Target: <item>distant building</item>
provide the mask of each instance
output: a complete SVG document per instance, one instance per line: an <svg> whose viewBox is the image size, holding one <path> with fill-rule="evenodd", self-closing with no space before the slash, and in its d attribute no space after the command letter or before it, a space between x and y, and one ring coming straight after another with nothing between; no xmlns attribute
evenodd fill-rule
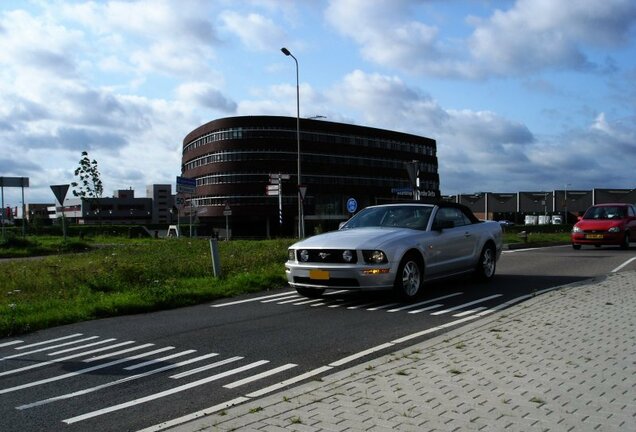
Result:
<svg viewBox="0 0 636 432"><path fill-rule="evenodd" d="M218 119L205 124L190 132L183 140L181 176L196 179L196 191L191 195L182 195L186 202L180 213L186 217L192 211L200 225L199 234L225 230L227 213L234 237L263 237L298 234L298 146L296 117L250 116ZM357 204L356 209L379 203L413 198L413 187L405 166L415 160L421 197L432 199L440 198L436 141L429 138L393 131L313 119L300 119L300 148L301 182L306 191L303 204L306 236L322 230L337 228L339 222L348 219L352 213L351 198ZM280 216L277 192L268 197L266 190L275 191L278 174L283 174Z"/></svg>
<svg viewBox="0 0 636 432"><path fill-rule="evenodd" d="M135 191L131 189L117 190L112 197L104 197L96 199L84 198L68 198L64 200L64 206L55 208L55 217L59 218L63 214L67 220L80 224L134 224L138 225L159 224L171 224L171 210L174 202L174 198L171 193L172 185L149 185L146 191L149 196L142 198L135 197Z"/></svg>

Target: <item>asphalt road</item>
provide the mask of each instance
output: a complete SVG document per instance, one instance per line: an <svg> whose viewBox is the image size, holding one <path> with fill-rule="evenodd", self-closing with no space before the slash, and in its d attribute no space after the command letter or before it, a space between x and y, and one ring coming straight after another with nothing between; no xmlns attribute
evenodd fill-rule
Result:
<svg viewBox="0 0 636 432"><path fill-rule="evenodd" d="M399 304L387 293L368 293L334 292L321 301L302 298L289 289L264 293L187 308L156 313L99 320L60 327L12 339L0 339L0 431L113 431L138 430L240 397L254 397L277 389L279 383L304 379L319 379L320 375L402 348L478 318L477 314L489 312L558 286L617 271L636 270L636 248L626 251L614 248L572 250L569 246L543 249L507 251L499 262L495 279L490 284L479 284L465 278L429 285L425 295L414 305Z"/></svg>

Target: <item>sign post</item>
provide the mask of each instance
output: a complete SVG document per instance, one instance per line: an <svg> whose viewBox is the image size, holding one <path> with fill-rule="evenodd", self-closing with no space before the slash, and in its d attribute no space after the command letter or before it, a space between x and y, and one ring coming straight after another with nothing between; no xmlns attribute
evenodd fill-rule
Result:
<svg viewBox="0 0 636 432"><path fill-rule="evenodd" d="M2 213L0 217L0 222L2 225L2 239L5 240L5 216L4 193L4 187L20 187L22 190L22 220L23 218L22 227L22 235L25 236L25 213L24 192L24 188L29 186L29 177L0 177L0 184L2 207Z"/></svg>
<svg viewBox="0 0 636 432"><path fill-rule="evenodd" d="M226 228L226 236L225 240L228 241L229 239L229 218L232 214L232 212L231 208L228 203L226 203L224 208L223 215L225 216Z"/></svg>
<svg viewBox="0 0 636 432"><path fill-rule="evenodd" d="M278 213L279 225L283 225L282 199L282 180L290 180L290 175L278 173L279 174L270 174L269 177L270 183L266 187L266 196L278 196Z"/></svg>
<svg viewBox="0 0 636 432"><path fill-rule="evenodd" d="M50 187L61 206L63 238L65 242L67 237L66 230L65 219L64 204L64 200L70 185L66 184L61 185L51 185Z"/></svg>

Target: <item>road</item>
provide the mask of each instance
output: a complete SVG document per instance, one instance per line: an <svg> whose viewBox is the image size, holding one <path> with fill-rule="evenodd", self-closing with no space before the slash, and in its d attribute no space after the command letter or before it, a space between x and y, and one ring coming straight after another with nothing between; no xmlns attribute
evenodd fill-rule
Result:
<svg viewBox="0 0 636 432"><path fill-rule="evenodd" d="M320 300L304 299L287 289L169 311L91 321L40 331L20 338L0 339L0 431L110 431L138 430L229 401L251 399L306 379L312 379L429 338L554 287L617 271L636 270L636 251L611 248L572 250L569 246L531 250L506 251L499 262L495 279L490 284L477 284L466 278L432 284L418 302L410 305L398 303L387 293L334 292Z"/></svg>

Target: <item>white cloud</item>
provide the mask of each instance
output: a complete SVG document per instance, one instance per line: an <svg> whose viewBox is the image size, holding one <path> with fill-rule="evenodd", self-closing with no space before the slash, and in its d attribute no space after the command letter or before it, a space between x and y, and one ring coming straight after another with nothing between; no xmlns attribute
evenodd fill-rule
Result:
<svg viewBox="0 0 636 432"><path fill-rule="evenodd" d="M342 34L351 38L359 45L362 55L367 59L381 65L413 73L474 79L498 75L524 75L548 69L605 70L613 64L596 64L588 53L588 49L615 47L625 43L636 20L636 3L630 0L582 0L574 2L561 2L550 0L517 0L508 10L495 10L489 18L467 17L466 24L474 28L473 33L465 40L440 37L440 27L422 21L414 12L422 9L423 5L411 0L374 2L374 7L370 8L365 0L332 0L325 12L327 21Z"/></svg>
<svg viewBox="0 0 636 432"><path fill-rule="evenodd" d="M286 35L284 31L270 19L259 14L254 13L242 14L232 11L226 11L221 14L221 19L228 31L238 36L242 43L247 49L255 51L274 51L284 44Z"/></svg>
<svg viewBox="0 0 636 432"><path fill-rule="evenodd" d="M208 108L226 114L230 114L236 112L237 104L224 95L221 91L213 87L207 83L197 82L189 82L181 85L176 89L177 98L186 104Z"/></svg>

